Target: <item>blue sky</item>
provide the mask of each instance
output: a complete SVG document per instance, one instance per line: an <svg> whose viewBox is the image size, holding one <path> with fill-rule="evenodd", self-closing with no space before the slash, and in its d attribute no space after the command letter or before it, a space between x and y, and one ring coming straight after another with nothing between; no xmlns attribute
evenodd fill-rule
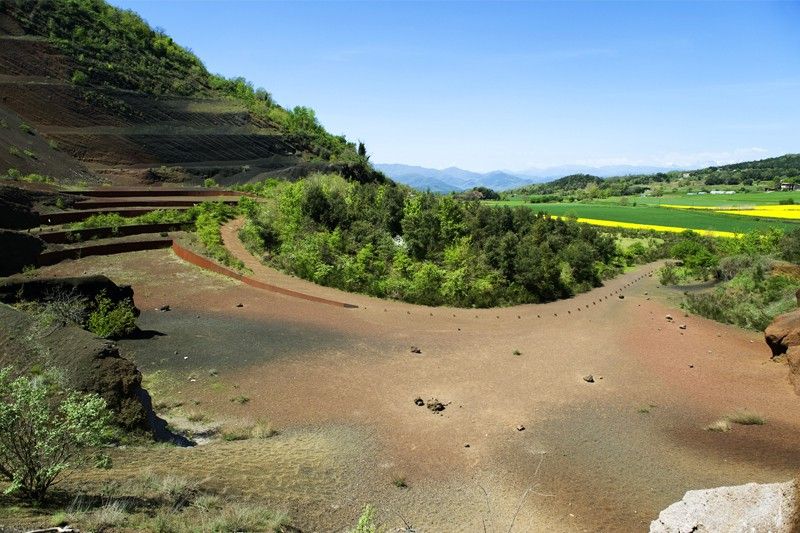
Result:
<svg viewBox="0 0 800 533"><path fill-rule="evenodd" d="M762 158L800 150L800 2L618 2L353 2L169 1L111 0L114 5L135 10L152 25L165 29L177 42L192 49L212 71L231 77L240 75L267 89L282 106L311 106L329 131L365 142L374 161L437 167L457 166L473 170L520 169L567 164L697 165Z"/></svg>

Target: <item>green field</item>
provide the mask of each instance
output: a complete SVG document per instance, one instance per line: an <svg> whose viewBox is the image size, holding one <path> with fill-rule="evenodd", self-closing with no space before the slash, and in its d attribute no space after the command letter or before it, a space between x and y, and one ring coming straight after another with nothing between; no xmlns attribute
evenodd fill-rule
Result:
<svg viewBox="0 0 800 533"><path fill-rule="evenodd" d="M800 205L800 190L791 192L764 192L738 193L731 195L700 195L672 194L659 197L626 197L628 202L633 203L651 205L661 205L665 204L672 205L703 206L739 206L762 205L777 205L783 200L791 200ZM621 197L601 199L593 201L599 203L612 203L619 204Z"/></svg>
<svg viewBox="0 0 800 533"><path fill-rule="evenodd" d="M659 207L655 205L640 205L637 197L637 205L624 206L617 203L553 203L533 204L518 200L486 202L491 205L524 206L539 211L560 216L571 216L594 219L695 229L742 233L759 229L780 228L786 230L800 228L800 224L787 221L780 221L732 215L699 210L695 211Z"/></svg>

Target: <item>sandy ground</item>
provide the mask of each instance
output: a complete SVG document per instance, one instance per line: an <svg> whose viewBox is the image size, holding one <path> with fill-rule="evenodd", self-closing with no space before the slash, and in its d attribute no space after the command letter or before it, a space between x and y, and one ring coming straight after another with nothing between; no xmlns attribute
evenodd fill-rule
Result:
<svg viewBox="0 0 800 533"><path fill-rule="evenodd" d="M684 314L673 306L677 296L647 276L656 266L641 267L593 291L565 301L492 310L427 308L344 293L273 272L247 258L229 227L225 236L228 248L248 261L255 277L296 290L358 305L358 309L342 309L256 289L188 265L166 250L87 258L42 269L44 275L104 273L118 282L133 284L142 327L153 332L152 338L121 342L122 348L148 374L170 378L169 395L215 417L270 421L282 434L269 440L211 444L191 449L137 448L119 451L111 475L131 477L145 468L186 472L216 486L291 512L296 524L308 531L340 531L353 524L363 504L374 503L387 526L403 526L401 517L421 531L507 531L513 520L513 531L641 531L665 507L691 489L741 483L784 481L800 470L800 413L783 365L771 362L762 336ZM728 433L707 432L703 427L725 415L745 408L767 418L764 426L736 426ZM440 416L414 404L417 396L448 403ZM394 487L393 478L404 477L409 488ZM239 395L250 399L244 405L230 400ZM165 303L173 308L168 313L154 310ZM581 379L593 373L594 384Z"/></svg>

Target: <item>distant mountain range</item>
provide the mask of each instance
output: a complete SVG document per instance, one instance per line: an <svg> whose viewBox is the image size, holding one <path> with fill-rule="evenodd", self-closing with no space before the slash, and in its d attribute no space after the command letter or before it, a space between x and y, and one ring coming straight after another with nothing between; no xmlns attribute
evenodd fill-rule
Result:
<svg viewBox="0 0 800 533"><path fill-rule="evenodd" d="M443 169L436 169L400 164L374 164L375 168L383 172L394 180L419 190L428 190L441 193L468 190L478 186L486 187L499 191L513 189L533 183L541 183L574 174L589 174L601 177L621 176L633 174L650 174L684 169L673 167L632 166L626 165L595 167L576 165L567 165L544 168L534 168L516 172L498 170L485 173L474 172L454 167Z"/></svg>

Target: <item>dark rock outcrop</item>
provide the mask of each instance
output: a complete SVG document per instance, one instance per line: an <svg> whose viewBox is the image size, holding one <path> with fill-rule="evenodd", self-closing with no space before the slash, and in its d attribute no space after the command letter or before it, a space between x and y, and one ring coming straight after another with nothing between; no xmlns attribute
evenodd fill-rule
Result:
<svg viewBox="0 0 800 533"><path fill-rule="evenodd" d="M0 228L13 229L24 229L37 227L40 223L39 213L45 211L49 212L70 206L80 199L78 196L55 192L35 191L13 186L0 185Z"/></svg>
<svg viewBox="0 0 800 533"><path fill-rule="evenodd" d="M0 254L0 276L6 276L21 272L26 266L36 266L38 256L45 247L45 243L37 237L26 233L0 229L0 250L2 250L2 254ZM4 206L0 205L0 212L1 214Z"/></svg>
<svg viewBox="0 0 800 533"><path fill-rule="evenodd" d="M800 309L780 315L765 329L765 338L766 342L770 347L774 356L785 354L791 346L800 346Z"/></svg>
<svg viewBox="0 0 800 533"><path fill-rule="evenodd" d="M113 302L117 303L125 301L134 307L134 315L139 316L140 312L134 305L132 287L125 285L117 285L110 279L102 275L93 276L31 279L15 277L0 281L0 302L11 304L21 301L40 301L48 299L57 294L62 294L78 296L86 299L90 304L95 301L97 295L102 293Z"/></svg>
<svg viewBox="0 0 800 533"><path fill-rule="evenodd" d="M779 316L765 329L765 339L772 351L773 357L785 354L790 370L790 380L794 387L796 393L800 396L800 309Z"/></svg>
<svg viewBox="0 0 800 533"><path fill-rule="evenodd" d="M141 374L134 364L120 355L117 346L75 326L58 327L54 329L43 330L36 318L0 303L0 367L12 366L17 373L29 372L39 369L54 369L63 374L64 381L69 387L80 391L96 393L103 397L114 414L116 423L126 430L138 429L151 431L148 421L148 414L142 402Z"/></svg>

